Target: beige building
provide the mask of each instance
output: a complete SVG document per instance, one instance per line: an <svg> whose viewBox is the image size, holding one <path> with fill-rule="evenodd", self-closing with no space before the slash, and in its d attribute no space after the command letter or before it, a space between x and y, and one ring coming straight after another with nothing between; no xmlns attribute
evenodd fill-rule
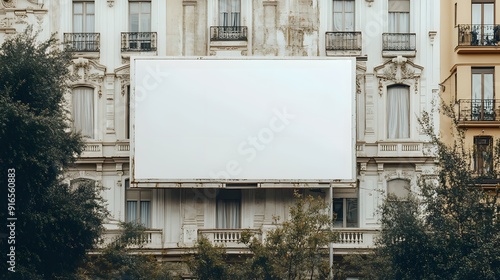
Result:
<svg viewBox="0 0 500 280"><path fill-rule="evenodd" d="M493 167L493 145L500 137L500 103L496 97L496 89L500 81L500 60L498 56L500 52L500 25L497 21L500 17L500 6L493 0L448 0L440 2L442 11L441 19L441 43L441 95L445 104L449 104L453 107L454 119L441 116L442 138L451 144L454 138L450 131L452 122L456 122L459 129L465 131L465 147L471 151L471 167L480 175L486 175Z"/></svg>
<svg viewBox="0 0 500 280"><path fill-rule="evenodd" d="M243 228L266 230L272 226L273 216L287 217L294 189L321 194L337 214L335 225L340 233L340 241L333 245L334 253L340 255L370 249L379 226L377 210L387 191L402 195L415 189L419 176L433 173L434 160L424 152L429 140L418 127L417 119L423 111L430 111L439 91L440 41L450 42L449 53L443 52L446 65L440 74L446 77L458 71L461 91L450 97L471 100L471 81L479 78L487 84L495 65L491 56L481 56L481 62L472 67L462 64L478 56L474 51L494 52L496 48L485 43L493 31L483 30L479 37L482 46L458 43L457 29L453 24L453 3L445 7L443 24L456 31L439 34L440 2L434 0L152 0L96 0L0 0L0 42L10 34L21 31L30 23L42 31L41 36L46 38L53 32L75 52L71 69L78 77L67 96L75 127L87 138L87 146L75 168L69 171L67 181L90 178L103 186L111 216L107 224L108 236L117 235L119 221L137 221L148 227L145 249L171 260L186 252L203 233L215 243L223 243L232 251L241 251L241 245L236 242ZM223 182L213 185L180 184L162 188L130 188L129 134L130 56L207 56L230 57L247 56L296 57L352 57L356 59L355 99L356 103L356 180L350 183L321 182L270 184L227 184ZM485 102L479 114L473 112L471 123L491 124L491 106ZM471 4L459 3L458 24L471 24ZM454 82L447 79L445 95L451 93ZM482 95L487 101L494 98L489 91L483 90ZM487 126L476 128L491 136ZM488 10L488 4L482 4L481 9Z"/></svg>

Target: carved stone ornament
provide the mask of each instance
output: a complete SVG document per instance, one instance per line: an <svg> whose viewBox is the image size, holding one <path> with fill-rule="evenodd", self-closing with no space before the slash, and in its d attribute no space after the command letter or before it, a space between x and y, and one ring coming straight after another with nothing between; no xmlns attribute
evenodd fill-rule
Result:
<svg viewBox="0 0 500 280"><path fill-rule="evenodd" d="M122 66L121 66L115 70L115 75L118 79L120 83L121 94L123 97L127 93L127 89L130 84L130 64L126 64Z"/></svg>
<svg viewBox="0 0 500 280"><path fill-rule="evenodd" d="M414 88L415 94L418 93L418 87L419 81L423 67L415 64L407 58L399 56L387 61L382 65L375 68L376 75L379 80L379 94L382 95L383 94L384 84L389 82L395 84L413 84Z"/></svg>
<svg viewBox="0 0 500 280"><path fill-rule="evenodd" d="M90 84L98 87L98 92L99 98L102 97L102 86L104 82L104 78L106 71L106 67L98 62L84 58L80 57L73 60L72 74L78 79L77 83Z"/></svg>
<svg viewBox="0 0 500 280"><path fill-rule="evenodd" d="M2 5L6 8L15 8L17 3L17 0L1 0Z"/></svg>
<svg viewBox="0 0 500 280"><path fill-rule="evenodd" d="M107 0L108 7L113 7L114 5L114 0Z"/></svg>

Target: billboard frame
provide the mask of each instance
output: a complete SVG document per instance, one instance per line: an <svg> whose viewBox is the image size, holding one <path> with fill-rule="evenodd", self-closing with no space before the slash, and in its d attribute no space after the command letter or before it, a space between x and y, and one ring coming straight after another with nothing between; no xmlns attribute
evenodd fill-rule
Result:
<svg viewBox="0 0 500 280"><path fill-rule="evenodd" d="M356 107L356 58L352 57L245 57L214 57L210 56L194 57L185 57L157 56L153 57L147 56L132 56L130 59L130 120L129 124L130 138L130 187L153 188L177 188L181 187L194 188L222 188L228 185L253 185L257 187L267 188L271 187L322 188L328 188L333 185L354 187L356 184L356 133L357 129L356 124L356 118L357 112ZM274 179L225 179L221 178L205 179L147 179L135 180L135 115L136 83L135 79L136 67L136 61L140 60L343 60L350 61L351 65L351 109L352 115L350 116L351 126L352 163L350 179L282 179L278 180Z"/></svg>

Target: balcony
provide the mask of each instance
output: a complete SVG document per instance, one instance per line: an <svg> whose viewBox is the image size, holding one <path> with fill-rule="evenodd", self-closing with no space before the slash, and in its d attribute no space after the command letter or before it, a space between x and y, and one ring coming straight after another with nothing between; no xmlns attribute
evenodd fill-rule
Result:
<svg viewBox="0 0 500 280"><path fill-rule="evenodd" d="M247 27L245 26L211 26L210 29L210 40L213 41L247 41Z"/></svg>
<svg viewBox="0 0 500 280"><path fill-rule="evenodd" d="M334 56L360 56L362 48L362 37L361 32L326 32L325 42L326 48L326 54Z"/></svg>
<svg viewBox="0 0 500 280"><path fill-rule="evenodd" d="M499 44L500 40L500 25L464 24L458 24L458 45L456 49L458 53L496 53L500 52Z"/></svg>
<svg viewBox="0 0 500 280"><path fill-rule="evenodd" d="M241 229L198 229L198 235L201 235L207 238L212 244L217 245L223 245L227 248L247 248L244 244L239 242L242 234L245 230ZM254 234L257 238L261 238L258 230L250 230L250 232Z"/></svg>
<svg viewBox="0 0 500 280"><path fill-rule="evenodd" d="M346 251L354 249L367 249L375 247L375 239L378 231L374 229L360 229L356 228L350 229L345 229L339 229L335 231L339 233L339 240L333 244L334 251L336 254L341 253L342 250Z"/></svg>
<svg viewBox="0 0 500 280"><path fill-rule="evenodd" d="M495 99L460 99L458 106L458 114L459 126L491 126L498 127L500 119L500 101L497 102Z"/></svg>
<svg viewBox="0 0 500 280"><path fill-rule="evenodd" d="M121 52L151 52L157 50L157 32L121 32Z"/></svg>
<svg viewBox="0 0 500 280"><path fill-rule="evenodd" d="M368 249L374 247L374 241L378 231L374 229L365 229L353 228L351 229L344 228L335 230L339 235L339 240L333 244L333 248L337 249L336 254L342 251L347 251L355 249ZM224 245L225 248L230 249L243 249L247 247L243 244L239 242L243 229L198 229L198 235L204 235L213 245ZM251 233L254 233L257 238L262 239L266 235L265 231L261 236L258 230L250 230Z"/></svg>
<svg viewBox="0 0 500 280"><path fill-rule="evenodd" d="M128 240L127 239L127 243L132 244L128 248L138 249L136 248L145 249L163 249L162 236L162 230L153 229L149 229L144 231L144 233L140 237ZM114 229L112 230L106 230L104 234L104 241L101 247L104 247L109 244L116 241L122 232L122 230L118 229Z"/></svg>
<svg viewBox="0 0 500 280"><path fill-rule="evenodd" d="M68 47L74 52L100 52L100 33L64 33L64 44Z"/></svg>
<svg viewBox="0 0 500 280"><path fill-rule="evenodd" d="M383 33L382 36L383 43L382 50L382 57L394 57L398 56L411 57L416 57L416 33Z"/></svg>

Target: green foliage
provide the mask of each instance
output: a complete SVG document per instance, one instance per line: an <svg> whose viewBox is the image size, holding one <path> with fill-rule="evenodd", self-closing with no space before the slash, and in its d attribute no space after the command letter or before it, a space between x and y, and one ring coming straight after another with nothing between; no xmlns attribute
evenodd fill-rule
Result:
<svg viewBox="0 0 500 280"><path fill-rule="evenodd" d="M420 194L411 196L404 200L388 197L381 209L381 220L382 230L374 255L367 257L365 279L500 279L500 225L497 218L500 208L498 197L498 190L491 192L484 191L480 185L482 178L478 177L470 167L470 154L463 144L463 131L456 130L454 135L459 136L451 146L442 142L436 134L431 122L432 116L425 113L422 119L423 128L434 144L438 167L434 176L422 175L418 184ZM496 171L492 170L489 176L497 178Z"/></svg>
<svg viewBox="0 0 500 280"><path fill-rule="evenodd" d="M95 254L88 255L85 261L78 271L77 280L97 280L101 279L112 280L128 279L141 280L171 280L176 279L170 271L176 268L169 264L158 262L155 257L149 254L143 254L136 251L144 245L140 241L145 229L142 226L131 223L122 223L123 231L114 241L110 243L101 250L97 250Z"/></svg>
<svg viewBox="0 0 500 280"><path fill-rule="evenodd" d="M236 279L240 277L239 273L241 273L241 264L229 264L229 256L226 254L224 246L214 246L205 236L200 236L197 241L195 254L187 260L188 262L188 266L193 275L202 280L227 280Z"/></svg>
<svg viewBox="0 0 500 280"><path fill-rule="evenodd" d="M15 169L15 210L12 214L17 218L15 232L15 244L7 244L5 237L0 239L1 252L6 252L10 246L15 245L16 260L15 273L7 272L6 254L2 254L0 265L0 279L54 279L68 277L75 271L87 250L93 247L102 230L102 221L107 214L95 183L89 182L71 188L61 183L61 176L82 150L83 144L80 135L72 132L64 105L63 94L68 90L67 83L71 78L68 70L71 60L71 54L61 49L53 36L46 41L38 42L37 34L29 27L25 32L9 38L0 46L0 148L0 184L5 187L0 188L0 220L5 223L7 216L7 182L9 169ZM0 230L5 234L6 226Z"/></svg>
<svg viewBox="0 0 500 280"><path fill-rule="evenodd" d="M243 262L233 260L232 264L228 264L229 256L225 254L224 247L213 246L205 237L198 240L197 252L191 262L191 272L200 279L261 279L272 280L287 279L291 280L308 279L327 279L330 271L328 249L328 244L336 240L338 236L332 229L333 222L328 213L326 204L322 198L314 198L310 196L303 196L295 192L295 204L290 208L290 219L281 223L277 217L274 224L275 228L266 232L265 241L261 241L261 237L249 231L242 233L241 242L248 246L251 255Z"/></svg>

